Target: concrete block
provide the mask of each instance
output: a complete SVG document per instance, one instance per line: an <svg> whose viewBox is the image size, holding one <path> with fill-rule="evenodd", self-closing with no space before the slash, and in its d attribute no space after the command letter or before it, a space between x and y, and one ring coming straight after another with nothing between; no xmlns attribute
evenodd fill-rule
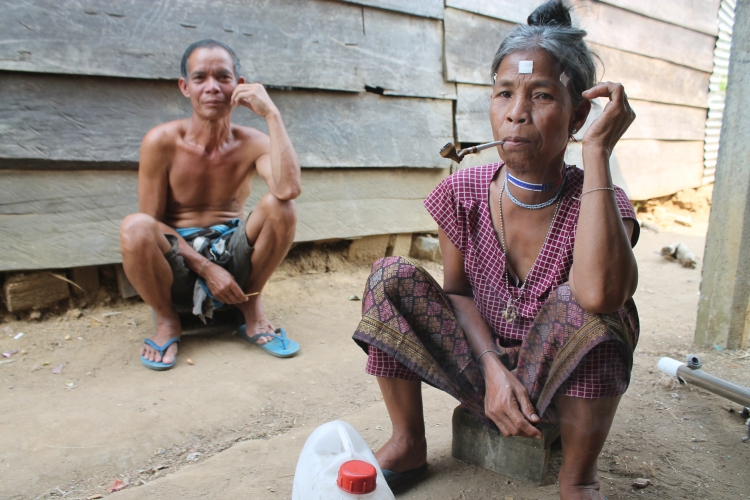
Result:
<svg viewBox="0 0 750 500"><path fill-rule="evenodd" d="M133 297L139 295L137 291L129 281L127 277L121 264L114 265L117 280L118 288L120 294L122 298L128 298Z"/></svg>
<svg viewBox="0 0 750 500"><path fill-rule="evenodd" d="M243 314L235 306L230 306L214 311L213 318L208 320L208 324L204 324L198 317L189 312L178 310L181 326L183 334L202 335L232 334L236 333L239 327L245 323ZM152 308L152 317L154 333L156 333L156 317Z"/></svg>
<svg viewBox="0 0 750 500"><path fill-rule="evenodd" d="M388 247L390 239L390 235L375 235L373 236L367 236L353 241L348 250L348 260L355 263L370 264L379 259L386 256L386 251Z"/></svg>
<svg viewBox="0 0 750 500"><path fill-rule="evenodd" d="M559 427L541 424L538 426L543 433L543 440L519 437L506 438L498 431L489 429L466 409L460 406L454 410L453 421L452 456L458 459L516 479L538 485L545 484L546 474L552 444L560 434Z"/></svg>
<svg viewBox="0 0 750 500"><path fill-rule="evenodd" d="M429 260L442 263L442 255L440 249L438 238L427 236L418 236L413 239L409 256L418 259Z"/></svg>
<svg viewBox="0 0 750 500"><path fill-rule="evenodd" d="M405 233L403 234L395 234L390 236L390 240L386 256L409 256L412 243L412 233Z"/></svg>
<svg viewBox="0 0 750 500"><path fill-rule="evenodd" d="M36 273L24 273L7 276L3 289L6 306L9 312L14 312L32 309L40 309L51 306L70 296L68 283L54 276L49 272L40 272Z"/></svg>
<svg viewBox="0 0 750 500"><path fill-rule="evenodd" d="M78 267L70 269L69 276L71 280L83 289L83 291L73 286L74 293L79 294L85 294L89 297L94 297L100 286L99 275L97 266L87 266L85 267Z"/></svg>

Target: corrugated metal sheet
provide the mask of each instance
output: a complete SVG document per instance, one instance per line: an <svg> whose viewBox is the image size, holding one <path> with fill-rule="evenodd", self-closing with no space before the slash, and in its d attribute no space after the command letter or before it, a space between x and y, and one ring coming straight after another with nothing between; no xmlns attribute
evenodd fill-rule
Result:
<svg viewBox="0 0 750 500"><path fill-rule="evenodd" d="M713 183L717 162L723 114L731 44L736 0L722 0L718 14L717 21L719 32L714 53L714 68L709 83L708 106L704 151L704 162L703 185Z"/></svg>

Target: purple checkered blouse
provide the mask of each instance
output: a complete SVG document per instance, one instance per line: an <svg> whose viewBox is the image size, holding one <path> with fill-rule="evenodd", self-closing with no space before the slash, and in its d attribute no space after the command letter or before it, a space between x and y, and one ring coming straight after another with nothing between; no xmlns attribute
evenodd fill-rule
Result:
<svg viewBox="0 0 750 500"><path fill-rule="evenodd" d="M505 255L498 241L492 222L488 203L490 183L504 163L498 163L463 169L444 179L424 201L425 207L456 247L464 256L466 274L473 290L474 300L480 314L505 347L519 344L532 326L534 319L553 290L569 280L569 274L573 261L573 251L580 206L578 198L582 191L584 172L576 166L569 167L567 183L557 216L536 260L527 277L528 288L518 300L523 290L513 285L505 286ZM635 220L636 216L628 198L622 189L615 187L616 201L622 218ZM512 324L504 320L502 313L510 299L517 300L518 317ZM631 244L636 245L640 228L636 222Z"/></svg>

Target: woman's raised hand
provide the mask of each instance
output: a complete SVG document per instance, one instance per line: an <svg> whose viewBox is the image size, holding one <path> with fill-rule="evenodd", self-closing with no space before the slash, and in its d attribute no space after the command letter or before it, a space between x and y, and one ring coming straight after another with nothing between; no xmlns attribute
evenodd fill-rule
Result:
<svg viewBox="0 0 750 500"><path fill-rule="evenodd" d="M541 439L542 435L541 431L533 425L539 422L540 420L525 388L515 376L502 366L498 359L498 363L484 363L485 379L485 414L494 422L505 437L520 436Z"/></svg>
<svg viewBox="0 0 750 500"><path fill-rule="evenodd" d="M583 140L583 148L601 148L610 156L616 144L636 118L635 113L629 104L624 88L620 83L602 82L590 89L583 92L583 98L592 100L601 97L608 97L609 101L606 105L602 113L591 125L584 135Z"/></svg>

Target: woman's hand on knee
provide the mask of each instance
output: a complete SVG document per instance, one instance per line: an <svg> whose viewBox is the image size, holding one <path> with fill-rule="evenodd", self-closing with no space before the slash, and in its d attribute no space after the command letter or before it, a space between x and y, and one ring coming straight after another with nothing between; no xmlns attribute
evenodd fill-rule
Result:
<svg viewBox="0 0 750 500"><path fill-rule="evenodd" d="M491 369L485 369L486 388L485 393L485 413L497 426L505 437L518 436L542 439L542 432L534 426L540 420L525 388L515 376L506 369L497 367Z"/></svg>

